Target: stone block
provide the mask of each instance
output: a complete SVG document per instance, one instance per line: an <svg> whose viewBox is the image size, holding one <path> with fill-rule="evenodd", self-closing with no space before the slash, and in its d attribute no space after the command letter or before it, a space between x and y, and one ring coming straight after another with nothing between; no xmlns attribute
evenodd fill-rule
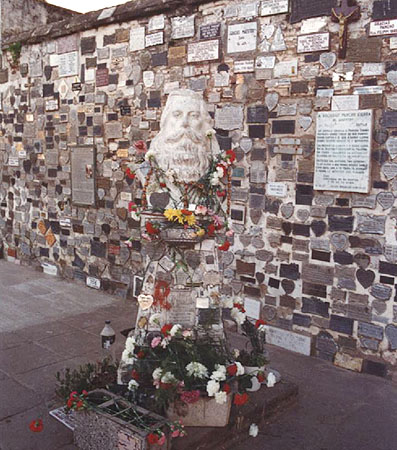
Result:
<svg viewBox="0 0 397 450"><path fill-rule="evenodd" d="M346 369L358 372L361 372L362 369L363 359L361 358L350 356L349 354L337 352L335 356L334 363L337 366Z"/></svg>

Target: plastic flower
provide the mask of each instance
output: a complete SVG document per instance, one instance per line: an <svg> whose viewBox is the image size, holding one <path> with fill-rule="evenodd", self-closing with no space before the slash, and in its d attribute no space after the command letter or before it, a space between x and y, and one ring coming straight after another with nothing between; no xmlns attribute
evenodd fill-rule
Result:
<svg viewBox="0 0 397 450"><path fill-rule="evenodd" d="M145 160L148 161L154 158L155 156L155 154L153 150L150 150L146 152L145 156Z"/></svg>
<svg viewBox="0 0 397 450"><path fill-rule="evenodd" d="M208 210L207 207L206 207L202 205L198 205L195 210L195 214L200 215L204 215L202 216L206 215Z"/></svg>
<svg viewBox="0 0 397 450"><path fill-rule="evenodd" d="M171 324L167 324L165 325L161 328L161 332L165 337L169 336L170 332L173 327L173 325Z"/></svg>
<svg viewBox="0 0 397 450"><path fill-rule="evenodd" d="M257 378L260 383L263 383L264 382L266 378L264 373L263 371L259 371L257 375Z"/></svg>
<svg viewBox="0 0 397 450"><path fill-rule="evenodd" d="M218 365L218 364L215 366L216 370L212 373L210 378L217 381L224 381L226 378L226 367L222 365Z"/></svg>
<svg viewBox="0 0 397 450"><path fill-rule="evenodd" d="M131 381L130 379L128 386L128 390L133 391L139 387L139 383L136 380L132 379Z"/></svg>
<svg viewBox="0 0 397 450"><path fill-rule="evenodd" d="M231 317L235 320L237 324L241 325L245 322L246 318L246 317L245 313L234 307L231 311Z"/></svg>
<svg viewBox="0 0 397 450"><path fill-rule="evenodd" d="M154 433L150 433L147 437L147 440L150 445L154 445L159 443L159 437L158 435Z"/></svg>
<svg viewBox="0 0 397 450"><path fill-rule="evenodd" d="M230 243L228 240L225 240L225 241L222 245L218 246L218 249L222 251L227 251L230 247L231 244Z"/></svg>
<svg viewBox="0 0 397 450"><path fill-rule="evenodd" d="M146 230L149 235L155 235L160 233L160 229L152 224L151 222L146 222L145 225Z"/></svg>
<svg viewBox="0 0 397 450"><path fill-rule="evenodd" d="M190 226L194 225L196 223L196 219L194 215L189 215L184 217L185 222Z"/></svg>
<svg viewBox="0 0 397 450"><path fill-rule="evenodd" d="M268 376L267 377L267 387L271 388L272 386L273 388L276 383L276 378L273 372L269 372Z"/></svg>
<svg viewBox="0 0 397 450"><path fill-rule="evenodd" d="M215 399L216 403L221 404L223 404L227 402L227 393L225 391L221 391L216 393L215 394Z"/></svg>
<svg viewBox="0 0 397 450"><path fill-rule="evenodd" d="M219 178L223 178L225 175L225 169L222 165L218 165L216 168L216 174Z"/></svg>
<svg viewBox="0 0 397 450"><path fill-rule="evenodd" d="M153 371L152 376L154 380L160 380L162 375L162 370L161 368L157 368Z"/></svg>
<svg viewBox="0 0 397 450"><path fill-rule="evenodd" d="M234 235L234 231L231 229L229 230L225 233L227 237L232 237Z"/></svg>
<svg viewBox="0 0 397 450"><path fill-rule="evenodd" d="M232 163L235 161L236 157L236 156L235 152L231 149L226 151L226 155L229 162Z"/></svg>
<svg viewBox="0 0 397 450"><path fill-rule="evenodd" d="M145 153L147 151L147 147L145 142L143 140L139 140L139 141L134 142L134 144L133 144L138 154L139 153Z"/></svg>
<svg viewBox="0 0 397 450"><path fill-rule="evenodd" d="M205 229L202 229L202 228L198 230L195 234L195 236L199 237L203 237L205 234Z"/></svg>
<svg viewBox="0 0 397 450"><path fill-rule="evenodd" d="M256 424L252 423L249 429L249 435L253 437L256 437L258 434L258 426Z"/></svg>
<svg viewBox="0 0 397 450"><path fill-rule="evenodd" d="M191 391L183 391L180 397L182 402L186 403L187 404L192 404L197 402L200 398L200 391L198 390L195 390Z"/></svg>
<svg viewBox="0 0 397 450"><path fill-rule="evenodd" d="M232 365L227 367L227 373L231 376L235 376L237 372L237 365L235 364Z"/></svg>
<svg viewBox="0 0 397 450"><path fill-rule="evenodd" d="M237 367L237 376L243 375L245 372L244 368L242 364L240 362L236 361L235 363Z"/></svg>
<svg viewBox="0 0 397 450"><path fill-rule="evenodd" d="M249 398L247 393L245 391L243 394L237 393L235 394L234 399L234 404L238 406L241 406L248 402L248 398Z"/></svg>
<svg viewBox="0 0 397 450"><path fill-rule="evenodd" d="M219 185L220 182L219 177L216 171L212 176L210 180L210 184L213 186Z"/></svg>
<svg viewBox="0 0 397 450"><path fill-rule="evenodd" d="M186 367L186 368L188 375L196 378L203 379L208 377L208 369L202 364L198 362L190 362Z"/></svg>
<svg viewBox="0 0 397 450"><path fill-rule="evenodd" d="M161 343L162 339L161 337L157 336L158 337L154 337L151 342L151 347L154 348L155 348Z"/></svg>
<svg viewBox="0 0 397 450"><path fill-rule="evenodd" d="M182 333L182 335L185 339L191 337L192 335L192 331L190 330L184 330Z"/></svg>
<svg viewBox="0 0 397 450"><path fill-rule="evenodd" d="M182 326L180 324L176 324L171 328L170 332L170 336L173 337L179 333L182 329Z"/></svg>
<svg viewBox="0 0 397 450"><path fill-rule="evenodd" d="M135 348L136 342L135 337L131 336L127 338L125 346L125 349L132 353L133 353Z"/></svg>
<svg viewBox="0 0 397 450"><path fill-rule="evenodd" d="M166 372L161 378L161 383L168 384L173 384L177 382L177 381L175 377L171 372Z"/></svg>
<svg viewBox="0 0 397 450"><path fill-rule="evenodd" d="M223 387L222 388L223 391L227 393L225 394L229 394L231 392L231 388L229 384L228 383L224 383Z"/></svg>
<svg viewBox="0 0 397 450"><path fill-rule="evenodd" d="M125 349L122 354L121 360L127 365L132 365L135 363L135 359L131 353L126 349Z"/></svg>
<svg viewBox="0 0 397 450"><path fill-rule="evenodd" d="M34 419L29 425L29 429L33 432L41 432L43 429L44 428L42 419Z"/></svg>
<svg viewBox="0 0 397 450"><path fill-rule="evenodd" d="M211 381L208 381L206 389L209 397L214 397L217 392L219 392L220 388L220 383L214 380L209 380Z"/></svg>
<svg viewBox="0 0 397 450"><path fill-rule="evenodd" d="M261 325L265 325L265 321L261 319L257 319L259 320L256 320L255 327L258 329Z"/></svg>

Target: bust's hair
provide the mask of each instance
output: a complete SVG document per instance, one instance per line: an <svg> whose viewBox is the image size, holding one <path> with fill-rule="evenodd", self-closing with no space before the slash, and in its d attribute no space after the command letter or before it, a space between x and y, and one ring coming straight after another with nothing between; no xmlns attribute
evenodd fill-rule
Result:
<svg viewBox="0 0 397 450"><path fill-rule="evenodd" d="M198 93L192 90L186 89L177 89L179 90L172 91L169 95L164 109L161 118L160 125L162 129L168 116L170 113L171 107L174 103L175 100L179 97L188 97L193 99L199 102L200 108L200 114L204 120L203 131L204 133L208 130L212 129L211 117L208 112L206 104L202 96Z"/></svg>

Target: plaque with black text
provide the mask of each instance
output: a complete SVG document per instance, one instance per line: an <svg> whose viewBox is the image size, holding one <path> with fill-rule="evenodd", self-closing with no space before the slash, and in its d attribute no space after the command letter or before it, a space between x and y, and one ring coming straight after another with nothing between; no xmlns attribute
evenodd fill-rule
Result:
<svg viewBox="0 0 397 450"><path fill-rule="evenodd" d="M291 0L291 12L290 23L295 23L305 19L322 16L330 16L332 12L332 8L337 7L337 0Z"/></svg>
<svg viewBox="0 0 397 450"><path fill-rule="evenodd" d="M71 148L71 169L72 191L72 201L74 205L91 206L95 206L95 163L96 159L94 146L77 146Z"/></svg>

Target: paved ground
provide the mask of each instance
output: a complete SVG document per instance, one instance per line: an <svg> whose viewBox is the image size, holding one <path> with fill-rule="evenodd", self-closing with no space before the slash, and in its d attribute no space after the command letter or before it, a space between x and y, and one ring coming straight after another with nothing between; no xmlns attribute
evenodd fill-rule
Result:
<svg viewBox="0 0 397 450"><path fill-rule="evenodd" d="M48 416L48 410L54 407L55 372L65 367L74 367L91 360L95 360L101 355L99 336L104 320L111 319L116 333L133 325L135 308L131 303L109 297L80 285L76 285L0 260L0 450L74 450L71 433L64 427ZM250 438L234 450L393 450L397 448L397 387L391 381L338 369L328 363L270 347L272 366L300 385L300 400L298 406L261 430L257 438ZM45 423L43 432L34 434L28 428L30 421L41 417ZM123 338L118 334L118 348L123 347Z"/></svg>

